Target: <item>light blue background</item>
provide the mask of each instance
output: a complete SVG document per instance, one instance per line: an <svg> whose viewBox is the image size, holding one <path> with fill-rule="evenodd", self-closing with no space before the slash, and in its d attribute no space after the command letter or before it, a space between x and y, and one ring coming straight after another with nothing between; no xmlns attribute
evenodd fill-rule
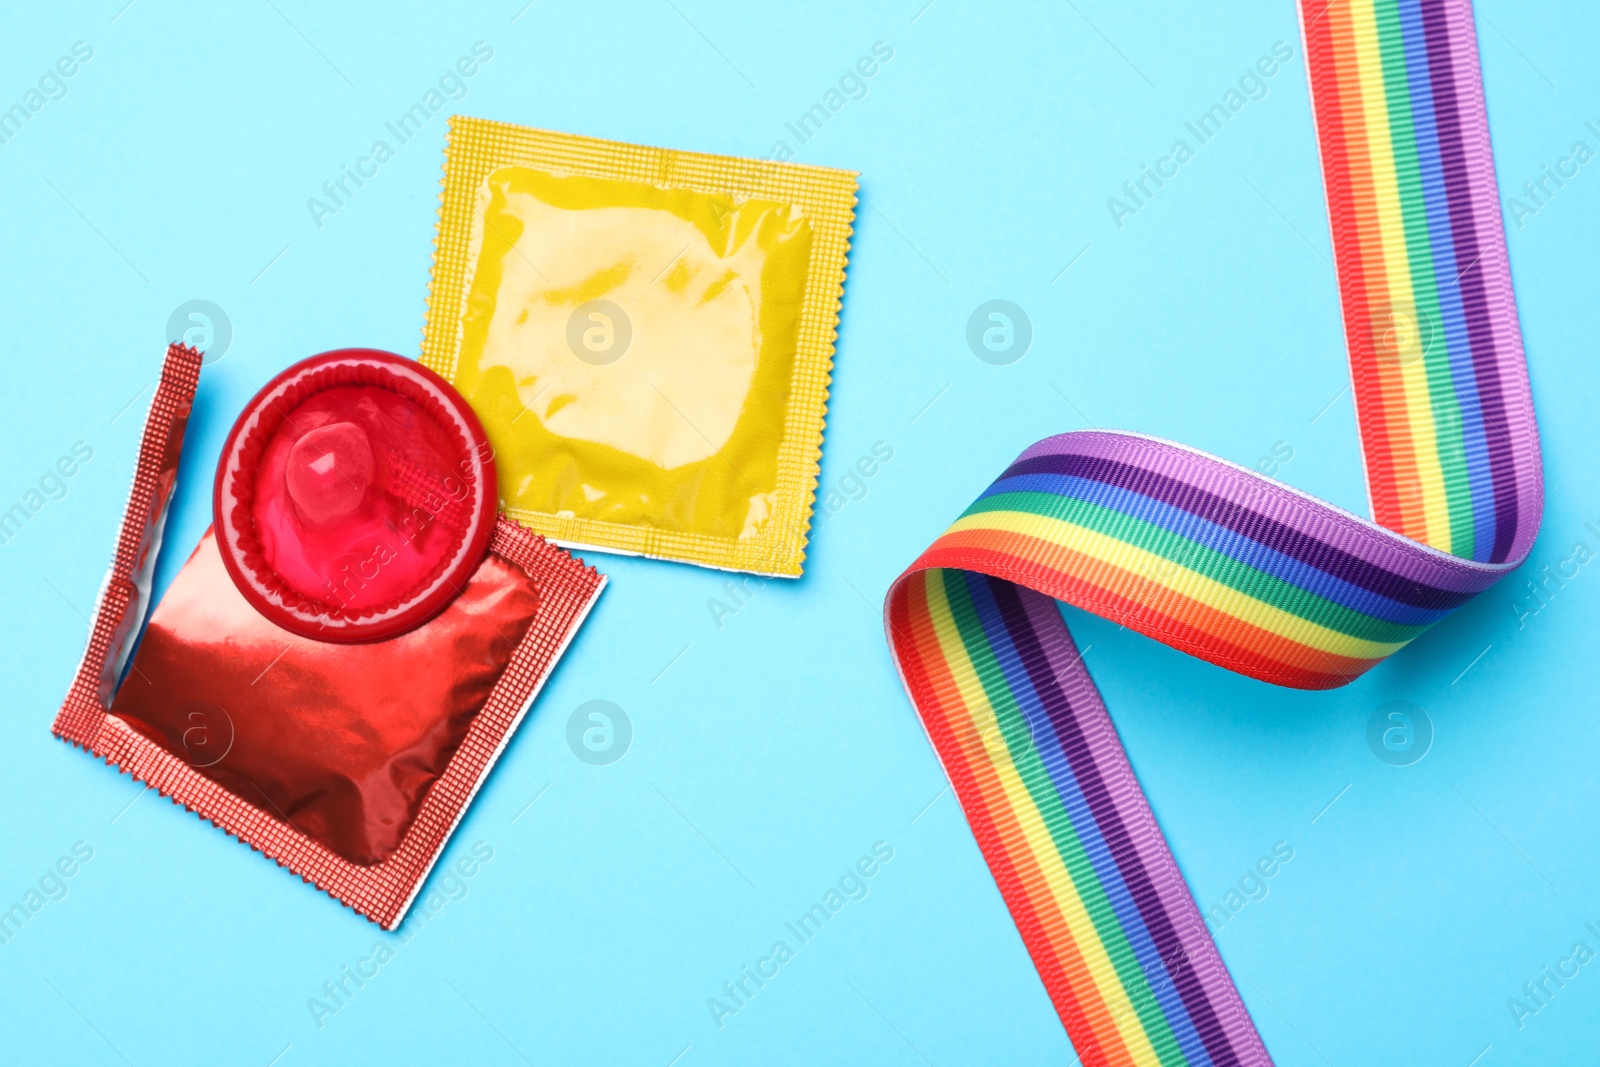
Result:
<svg viewBox="0 0 1600 1067"><path fill-rule="evenodd" d="M78 39L95 55L0 152L1 508L11 506L79 439L95 456L0 552L0 906L9 906L80 839L95 856L0 952L1 1060L144 1064L394 1063L1069 1063L1072 1052L890 665L877 610L889 581L1019 450L1043 435L1093 424L1158 434L1248 465L1286 442L1288 482L1359 512L1365 502L1295 10L1291 2L987 4L959 0L741 5L704 0L367 5L360 11L294 0L207 4L11 4L0 27L0 108L15 102ZM463 823L445 859L486 841L495 857L320 1030L306 1002L387 935L196 818L49 737L112 546L169 313L195 297L225 308L235 339L202 383L162 578L209 521L208 477L232 415L272 373L306 354L352 344L418 352L445 127L441 113L319 230L305 204L479 39L495 49L455 111L648 144L757 156L788 139L799 159L863 173L821 475L830 487L880 439L895 455L815 536L803 581L769 584L718 629L707 606L727 576L684 566L590 554L613 582ZM1278 840L1295 856L1219 934L1220 948L1279 1064L1554 1064L1590 1058L1600 1016L1600 962L1591 963L1519 1030L1506 1002L1600 923L1594 670L1600 564L1590 564L1519 630L1514 577L1347 690L1305 695L1245 680L1074 611L1069 619L1190 885L1208 907ZM1600 161L1509 236L1549 480L1547 512L1531 566L1553 563L1600 530L1593 258L1600 218ZM1600 112L1593 5L1488 0L1478 21L1498 170L1508 192L1563 156ZM1280 39L1296 58L1120 231L1105 202ZM877 840L895 859L720 1030L706 1005ZM963 340L969 312L992 297L1016 301L1032 317L1033 348L1011 367L980 363ZM1405 769L1380 763L1365 743L1368 715L1396 697L1426 708L1437 734L1427 758ZM620 763L590 767L567 748L566 719L585 700L625 707L636 735ZM783 130L880 39L895 57L804 147Z"/></svg>

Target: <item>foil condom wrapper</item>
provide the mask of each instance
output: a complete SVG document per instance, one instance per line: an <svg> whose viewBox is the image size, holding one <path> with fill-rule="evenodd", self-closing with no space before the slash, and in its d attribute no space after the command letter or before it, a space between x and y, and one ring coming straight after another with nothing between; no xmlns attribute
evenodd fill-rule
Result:
<svg viewBox="0 0 1600 1067"><path fill-rule="evenodd" d="M639 146L455 116L449 130L422 362L455 385L477 412L494 446L504 513L561 544L783 577L801 575L815 491L841 297L856 200L856 174L845 170Z"/></svg>
<svg viewBox="0 0 1600 1067"><path fill-rule="evenodd" d="M487 553L453 599L437 614L404 633L356 644L321 640L283 629L245 599L223 562L215 531L208 530L143 626L168 504L175 489L182 442L200 373L201 353L177 344L169 348L144 431L134 483L110 572L98 600L85 653L52 731L151 786L389 930L398 926L470 802L606 583L603 575L502 516L491 533Z"/></svg>

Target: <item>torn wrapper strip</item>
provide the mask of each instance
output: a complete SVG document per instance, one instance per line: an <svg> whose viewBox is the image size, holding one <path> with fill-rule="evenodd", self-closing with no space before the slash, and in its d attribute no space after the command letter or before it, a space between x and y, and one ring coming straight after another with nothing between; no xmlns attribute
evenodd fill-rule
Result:
<svg viewBox="0 0 1600 1067"><path fill-rule="evenodd" d="M112 568L93 618L88 649L52 732L117 766L257 849L386 928L396 928L480 785L603 587L605 578L564 552L506 519L497 523L485 568L524 575L538 605L537 616L510 648L482 705L468 711L470 721L393 843L382 848L378 862L356 862L330 847L329 836L303 814L279 811L266 790L267 810L257 806L245 790L227 788L217 767L187 760L142 719L109 712L114 703L123 712L118 680L149 603L149 578L177 473L178 457L200 369L200 353L176 344L169 349L146 427L133 489ZM372 645L353 649L324 645L348 656L372 655ZM150 681L138 667L146 654L143 646L129 678ZM430 659L430 670L451 670L449 662ZM160 703L145 694L144 707Z"/></svg>

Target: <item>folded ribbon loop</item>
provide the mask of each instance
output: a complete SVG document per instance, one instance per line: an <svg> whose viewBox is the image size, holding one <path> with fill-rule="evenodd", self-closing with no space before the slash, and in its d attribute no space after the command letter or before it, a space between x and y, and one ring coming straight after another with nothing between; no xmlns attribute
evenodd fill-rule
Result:
<svg viewBox="0 0 1600 1067"><path fill-rule="evenodd" d="M1085 431L1054 436L1027 449L889 589L885 625L898 669L1070 1038L1085 1064L1256 1064L1271 1063L1164 840L1054 601L1069 602L1224 667L1277 685L1324 690L1352 681L1523 562L1536 534L1543 500L1539 448L1504 243L1469 0L1302 0L1302 19L1373 523L1254 472L1174 443L1125 432Z"/></svg>

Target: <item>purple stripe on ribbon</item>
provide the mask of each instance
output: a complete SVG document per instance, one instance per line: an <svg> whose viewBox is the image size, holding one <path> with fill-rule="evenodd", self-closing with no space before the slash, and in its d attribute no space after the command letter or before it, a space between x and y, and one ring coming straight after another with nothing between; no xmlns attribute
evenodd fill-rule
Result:
<svg viewBox="0 0 1600 1067"><path fill-rule="evenodd" d="M1464 52L1469 73L1477 64L1471 59L1476 50L1469 5L1438 0L1426 0L1422 5L1424 33L1427 42L1442 164L1451 211L1455 265L1460 284L1489 453L1488 462L1494 500L1495 529L1489 562L1502 562L1509 557L1519 518L1515 460L1501 377L1501 363L1493 334L1493 315L1485 288L1487 244L1503 245L1503 234L1491 231L1480 237L1472 202L1473 181L1495 182L1491 161L1479 160L1472 174L1464 151L1460 95L1474 100L1481 111L1481 82L1460 86L1455 67ZM1465 12L1466 25L1452 32L1449 7Z"/></svg>
<svg viewBox="0 0 1600 1067"><path fill-rule="evenodd" d="M1468 502L1473 525L1471 558L1484 561L1490 558L1496 526L1493 483L1489 477L1487 440L1483 428L1482 403L1478 393L1455 255L1443 255L1454 247L1448 184L1442 170L1436 107L1429 78L1427 49L1423 36L1421 0L1398 0L1397 18L1404 47L1413 142L1416 151L1423 217L1428 231L1427 272L1437 296L1445 348L1461 424L1461 463L1470 498Z"/></svg>
<svg viewBox="0 0 1600 1067"><path fill-rule="evenodd" d="M1084 669L1078 656L1065 665L1052 665L1036 628L1040 619L1025 610L1023 595L1043 601L1050 611L1044 618L1049 636L1072 646L1065 624L1051 600L1001 579L985 578L1035 691L1039 694L1055 746L1065 756L1092 815L1199 1034L1218 1067L1240 1063L1227 1031L1197 970L1193 965L1196 948L1179 937L1171 913L1185 905L1198 917L1192 899L1179 879L1180 893L1162 895L1156 887L1091 752L1089 730L1109 731L1111 744L1121 750L1102 704L1081 711L1070 703L1060 680L1065 672ZM1215 955L1215 946L1206 938L1207 951ZM1034 731L1035 746L1041 743L1040 731ZM1224 978L1224 986L1231 991L1231 980Z"/></svg>
<svg viewBox="0 0 1600 1067"><path fill-rule="evenodd" d="M1003 672L1005 687L1028 729L1029 744L1045 771L1114 916L1115 926L1125 937L1149 989L1186 1059L1197 1067L1220 1067L1206 1048L1196 1023L1206 1024L1210 1006L1197 986L1192 1001L1186 1000L1173 972L1184 969L1185 952L1166 920L1161 902L1142 880L1131 882L1125 870L1141 873L1138 855L1120 855L1111 838L1126 836L1115 807L1094 803L1087 788L1101 786L1097 779L1083 780L1078 767L1095 768L1079 737L1061 732L1059 721L1074 726L1071 707L1052 677L1013 584L975 572L946 572L963 578L989 648ZM1091 898L1090 886L1078 886L1080 897ZM998 713L1003 702L990 698Z"/></svg>
<svg viewBox="0 0 1600 1067"><path fill-rule="evenodd" d="M1172 476L1116 460L1067 452L1017 460L994 485L999 487L1007 478L1031 474L1050 473L1082 478L1133 491L1197 515L1354 586L1410 606L1430 610L1451 610L1470 599L1477 590L1450 591L1420 579L1393 572L1346 550L1357 546L1332 544L1314 534L1291 527L1276 518Z"/></svg>

